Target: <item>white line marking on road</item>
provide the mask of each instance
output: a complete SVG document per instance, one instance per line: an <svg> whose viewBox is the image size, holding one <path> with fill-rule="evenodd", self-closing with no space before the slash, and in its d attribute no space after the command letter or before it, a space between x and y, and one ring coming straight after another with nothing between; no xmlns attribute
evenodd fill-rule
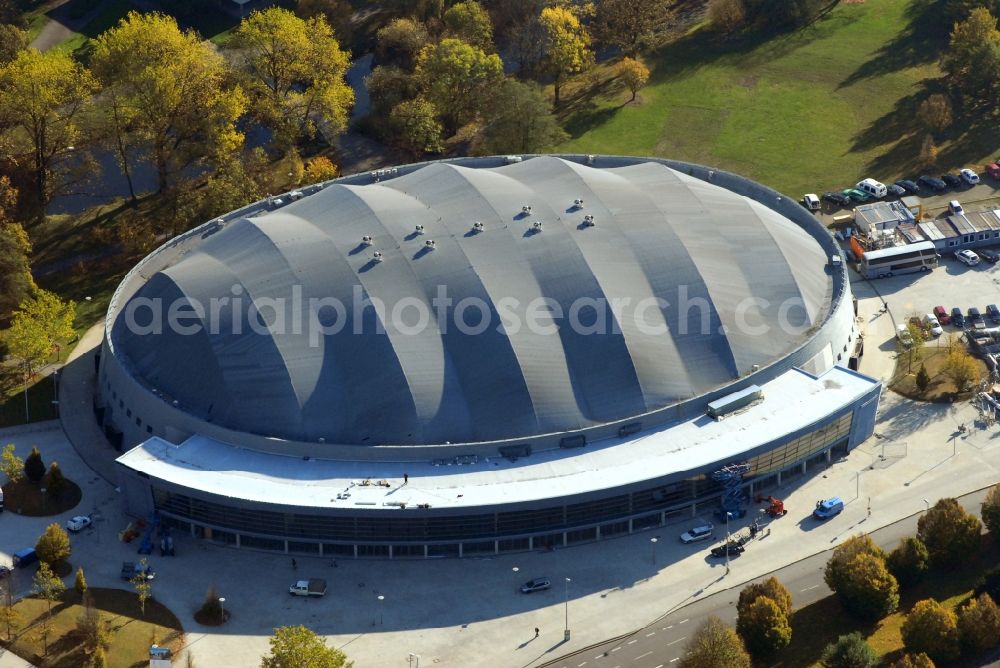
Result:
<svg viewBox="0 0 1000 668"><path fill-rule="evenodd" d="M636 641L637 643L637 639L633 639L633 640L627 642L626 644L630 645L635 643Z"/></svg>
<svg viewBox="0 0 1000 668"><path fill-rule="evenodd" d="M664 664L659 664L659 665L654 668L663 668L664 666Z"/></svg>
<svg viewBox="0 0 1000 668"><path fill-rule="evenodd" d="M645 653L634 658L633 661L637 661L650 655L654 652L650 651Z"/></svg>
<svg viewBox="0 0 1000 668"><path fill-rule="evenodd" d="M584 666L588 663L585 661L579 664L578 664L577 668L582 668L582 666Z"/></svg>
<svg viewBox="0 0 1000 668"><path fill-rule="evenodd" d="M817 588L821 585L817 584L810 587L805 588L800 590L802 592L809 591Z"/></svg>
<svg viewBox="0 0 1000 668"><path fill-rule="evenodd" d="M687 638L685 636L672 641L665 644L668 646L675 644Z"/></svg>
<svg viewBox="0 0 1000 668"><path fill-rule="evenodd" d="M611 652L615 652L621 649L621 646L619 646L612 649Z"/></svg>
<svg viewBox="0 0 1000 668"><path fill-rule="evenodd" d="M669 663L673 663L678 661L679 659L679 657L674 657L676 658L671 659Z"/></svg>
<svg viewBox="0 0 1000 668"><path fill-rule="evenodd" d="M689 619L684 619L677 623L679 624L683 624L689 621Z"/></svg>
<svg viewBox="0 0 1000 668"><path fill-rule="evenodd" d="M647 634L646 633L646 637L650 637L656 634L656 632L654 631Z"/></svg>
<svg viewBox="0 0 1000 668"><path fill-rule="evenodd" d="M668 629L672 629L674 625L669 625L668 627L664 627L664 630Z"/></svg>
<svg viewBox="0 0 1000 668"><path fill-rule="evenodd" d="M597 660L604 657L606 654L605 652L594 657L594 660Z"/></svg>

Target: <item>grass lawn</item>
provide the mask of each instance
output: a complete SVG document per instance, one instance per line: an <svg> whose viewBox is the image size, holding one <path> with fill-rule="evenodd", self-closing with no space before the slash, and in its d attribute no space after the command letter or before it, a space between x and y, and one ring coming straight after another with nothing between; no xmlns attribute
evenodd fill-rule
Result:
<svg viewBox="0 0 1000 668"><path fill-rule="evenodd" d="M108 665L113 668L129 668L148 664L148 647L154 643L171 648L176 653L183 644L183 629L179 620L169 609L152 599L146 602L144 616L140 611L140 607L135 593L130 590L90 588L89 591L102 618L110 623L111 645L107 652ZM48 641L48 653L44 654L42 638L37 634L46 613L47 603L42 599L26 598L16 604L15 609L20 615L23 626L12 643L4 642L14 653L43 668L77 668L86 664L87 659L74 632L78 619L84 610L79 596L71 586L52 610L52 621Z"/></svg>
<svg viewBox="0 0 1000 668"><path fill-rule="evenodd" d="M81 30L68 39L55 46L52 50L72 54L77 52L84 48L90 40L96 37L114 25L130 11L138 9L128 0L110 0L105 7L86 24Z"/></svg>
<svg viewBox="0 0 1000 668"><path fill-rule="evenodd" d="M27 516L40 517L56 515L67 511L77 506L82 498L82 492L78 485L70 480L64 479L65 486L58 495L48 492L44 496L41 492L41 486L30 482L25 477L15 483L8 483L3 486L5 508L12 512ZM45 453L41 453L44 461Z"/></svg>
<svg viewBox="0 0 1000 668"><path fill-rule="evenodd" d="M901 630L906 614L918 600L933 598L956 611L969 598L976 582L986 570L995 565L1000 557L1000 548L984 537L984 547L976 558L963 561L952 568L930 572L922 581L902 591L899 611L874 624L861 624L844 612L835 596L831 596L793 612L791 623L793 628L792 643L768 665L774 668L797 668L820 666L819 660L825 645L835 641L837 637L855 631L860 631L882 660L883 665L889 665L903 654ZM952 665L971 666L981 665L974 657L964 657L959 663Z"/></svg>
<svg viewBox="0 0 1000 668"><path fill-rule="evenodd" d="M959 395L955 384L942 372L949 351L943 336L939 339L929 341L924 344L921 362L908 363L905 355L898 355L894 378L890 384L891 389L902 395L915 400L930 401L950 401L954 396L957 401L971 397L971 390ZM916 376L922 361L932 381L926 393L921 394L916 385ZM973 357L979 370L980 379L989 375L988 367L981 359Z"/></svg>
<svg viewBox="0 0 1000 668"><path fill-rule="evenodd" d="M880 0L863 4L841 5L809 26L793 33L744 37L738 41L724 42L703 25L645 59L652 72L649 83L640 93L640 104L626 104L629 94L616 86L565 104L560 116L572 139L557 148L566 152L664 156L707 164L739 172L793 196L845 187L868 175L884 181L916 173L915 163L924 134L915 120L915 108L940 77L936 56L947 43L947 27L939 25L930 0ZM939 141L941 165L954 168L979 164L1000 144L1000 125L988 119L956 119L956 135Z"/></svg>
<svg viewBox="0 0 1000 668"><path fill-rule="evenodd" d="M15 372L14 376L4 375L0 380L0 427L6 427L26 424L24 387L20 383L20 374ZM46 376L37 379L29 386L27 396L30 421L35 422L55 419L58 415L56 407L52 402L55 398L55 390L51 376Z"/></svg>

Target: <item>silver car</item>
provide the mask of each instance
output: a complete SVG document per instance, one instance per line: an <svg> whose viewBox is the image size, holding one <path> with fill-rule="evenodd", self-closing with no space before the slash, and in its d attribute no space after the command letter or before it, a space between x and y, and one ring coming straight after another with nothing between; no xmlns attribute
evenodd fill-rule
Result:
<svg viewBox="0 0 1000 668"><path fill-rule="evenodd" d="M714 527L710 524L694 527L683 533L679 537L680 541L685 544L689 544L691 543L709 539L713 536Z"/></svg>
<svg viewBox="0 0 1000 668"><path fill-rule="evenodd" d="M549 589L551 585L549 578L535 578L528 581L520 587L520 591L526 594L538 591Z"/></svg>

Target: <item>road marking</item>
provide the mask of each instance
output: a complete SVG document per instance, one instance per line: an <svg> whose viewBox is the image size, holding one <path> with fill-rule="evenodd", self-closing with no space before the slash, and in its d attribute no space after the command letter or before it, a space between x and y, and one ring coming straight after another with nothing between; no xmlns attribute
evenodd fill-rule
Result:
<svg viewBox="0 0 1000 668"><path fill-rule="evenodd" d="M579 664L578 664L577 668L582 668L582 666L584 666L588 663L585 661Z"/></svg>
<svg viewBox="0 0 1000 668"><path fill-rule="evenodd" d="M630 645L635 643L636 641L637 643L637 639L635 639L628 641L626 644Z"/></svg>
<svg viewBox="0 0 1000 668"><path fill-rule="evenodd" d="M671 659L669 663L673 663L678 661L679 659L679 657L674 657L676 658Z"/></svg>
<svg viewBox="0 0 1000 668"><path fill-rule="evenodd" d="M623 647L619 646L612 649L611 652L615 652L621 649Z"/></svg>
<svg viewBox="0 0 1000 668"><path fill-rule="evenodd" d="M654 668L663 668L664 664L659 664L659 665Z"/></svg>
<svg viewBox="0 0 1000 668"><path fill-rule="evenodd" d="M646 633L646 637L650 637L656 634L656 632L654 631L647 634Z"/></svg>
<svg viewBox="0 0 1000 668"><path fill-rule="evenodd" d="M810 587L805 588L800 590L802 592L809 591L817 588L821 585L817 584Z"/></svg>
<svg viewBox="0 0 1000 668"><path fill-rule="evenodd" d="M604 657L608 653L603 653L593 657L595 661L596 660L597 660Z"/></svg>
<svg viewBox="0 0 1000 668"><path fill-rule="evenodd" d="M675 644L687 638L685 636L672 641L665 644L668 646Z"/></svg>
<svg viewBox="0 0 1000 668"><path fill-rule="evenodd" d="M679 624L683 624L689 621L689 619L684 619L677 623Z"/></svg>
<svg viewBox="0 0 1000 668"><path fill-rule="evenodd" d="M664 630L671 629L672 629L674 625L670 625L666 627L664 627Z"/></svg>
<svg viewBox="0 0 1000 668"><path fill-rule="evenodd" d="M654 652L650 651L645 653L634 658L633 661L637 661L650 655Z"/></svg>

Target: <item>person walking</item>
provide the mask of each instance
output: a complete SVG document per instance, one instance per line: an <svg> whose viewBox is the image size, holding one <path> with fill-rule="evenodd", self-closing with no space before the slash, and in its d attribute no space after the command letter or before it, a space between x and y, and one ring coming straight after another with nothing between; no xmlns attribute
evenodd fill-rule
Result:
<svg viewBox="0 0 1000 668"><path fill-rule="evenodd" d="M535 630L535 636L533 637L537 638L539 637L540 631L538 627L535 627L534 632Z"/></svg>
<svg viewBox="0 0 1000 668"><path fill-rule="evenodd" d="M297 563L295 558L291 558L293 559L291 561L293 570L297 570Z"/></svg>

